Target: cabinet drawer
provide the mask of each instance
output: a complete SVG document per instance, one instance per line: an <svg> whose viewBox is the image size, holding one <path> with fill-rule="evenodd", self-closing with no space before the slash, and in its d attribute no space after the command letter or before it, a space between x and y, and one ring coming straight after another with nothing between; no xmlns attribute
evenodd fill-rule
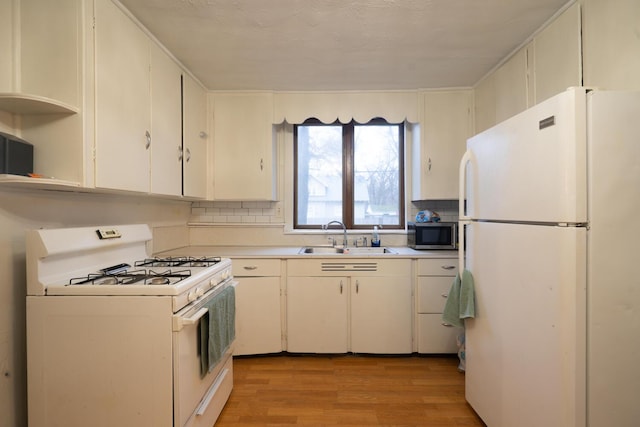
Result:
<svg viewBox="0 0 640 427"><path fill-rule="evenodd" d="M448 293L454 278L447 276L435 276L431 277L418 277L418 313L441 313L443 312Z"/></svg>
<svg viewBox="0 0 640 427"><path fill-rule="evenodd" d="M458 272L458 258L447 258L445 259L419 259L417 263L417 274L420 275L445 276L455 276Z"/></svg>
<svg viewBox="0 0 640 427"><path fill-rule="evenodd" d="M464 329L450 326L444 326L440 314L418 314L418 353L457 353L458 349L456 338Z"/></svg>
<svg viewBox="0 0 640 427"><path fill-rule="evenodd" d="M234 276L239 277L264 276L281 276L281 261L278 259L242 259L232 258Z"/></svg>

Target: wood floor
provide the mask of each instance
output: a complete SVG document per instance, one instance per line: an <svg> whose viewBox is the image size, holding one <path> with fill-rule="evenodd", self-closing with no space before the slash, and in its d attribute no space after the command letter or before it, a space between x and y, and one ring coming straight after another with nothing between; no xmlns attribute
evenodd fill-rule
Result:
<svg viewBox="0 0 640 427"><path fill-rule="evenodd" d="M215 426L283 426L300 425L313 426L425 426L429 427L458 426L485 426L464 399L464 374L457 371L457 359L453 357L391 356L321 355L277 355L234 358L234 390Z"/></svg>

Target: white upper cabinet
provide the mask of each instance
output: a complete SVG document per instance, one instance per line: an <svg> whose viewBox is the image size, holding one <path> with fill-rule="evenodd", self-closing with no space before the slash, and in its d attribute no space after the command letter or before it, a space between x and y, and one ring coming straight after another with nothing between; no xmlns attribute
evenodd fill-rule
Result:
<svg viewBox="0 0 640 427"><path fill-rule="evenodd" d="M152 142L150 88L150 40L145 33L110 0L96 0L95 5L95 27L96 109L95 116L96 124L95 163L96 187L146 192L150 190L150 150Z"/></svg>
<svg viewBox="0 0 640 427"><path fill-rule="evenodd" d="M97 0L95 13L96 19L95 29L96 49L95 54L96 96L95 187L177 196L182 195L182 115L181 70L175 61L163 50L128 16L109 0Z"/></svg>
<svg viewBox="0 0 640 427"><path fill-rule="evenodd" d="M239 92L235 93L212 93L210 99L213 117L213 200L276 200L275 179L275 146L273 126L273 95L269 93L254 93Z"/></svg>
<svg viewBox="0 0 640 427"><path fill-rule="evenodd" d="M582 86L582 37L580 3L575 3L561 14L545 28L533 37L531 41L516 52L494 72L481 81L475 88L475 134L480 132L527 109L548 98L563 91L572 86Z"/></svg>
<svg viewBox="0 0 640 427"><path fill-rule="evenodd" d="M207 198L207 169L208 135L206 110L207 106L206 91L191 77L186 72L183 76L183 144L184 148L183 159L183 195L188 197Z"/></svg>
<svg viewBox="0 0 640 427"><path fill-rule="evenodd" d="M81 102L81 39L80 23L82 19L82 0L61 0L53 2L46 0L25 0L15 1L1 0L0 5L0 55L3 59L0 63L0 110L21 114L78 113ZM13 21L18 16L20 21Z"/></svg>
<svg viewBox="0 0 640 427"><path fill-rule="evenodd" d="M182 195L182 163L183 153L182 142L181 79L182 71L174 61L159 47L155 43L151 43L151 129L152 143L150 148L151 154L151 193L155 194L176 195Z"/></svg>
<svg viewBox="0 0 640 427"><path fill-rule="evenodd" d="M494 76L495 98L495 118L498 123L514 115L527 109L530 103L528 95L528 89L530 85L528 77L528 47L525 47L515 54L495 72Z"/></svg>
<svg viewBox="0 0 640 427"><path fill-rule="evenodd" d="M10 0L0 0L0 55L3 59L0 63L0 93L14 92L13 82L14 66L14 45L15 41L13 35L14 2Z"/></svg>
<svg viewBox="0 0 640 427"><path fill-rule="evenodd" d="M554 95L564 91L570 86L582 86L582 64L581 19L580 4L576 3L562 14L534 39L535 44L533 63L535 71L535 103L538 103Z"/></svg>
<svg viewBox="0 0 640 427"><path fill-rule="evenodd" d="M466 141L471 135L472 126L471 109L471 103L472 95L470 90L452 90L450 91L431 91L423 93L423 119L420 124L419 131L419 138L416 134L411 148L413 152L412 183L412 200L442 200L458 198L458 165L466 147Z"/></svg>

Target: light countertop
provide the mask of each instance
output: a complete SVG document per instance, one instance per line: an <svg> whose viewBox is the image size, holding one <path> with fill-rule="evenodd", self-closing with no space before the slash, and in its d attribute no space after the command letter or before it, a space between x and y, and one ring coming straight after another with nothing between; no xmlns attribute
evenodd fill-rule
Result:
<svg viewBox="0 0 640 427"><path fill-rule="evenodd" d="M167 256L218 256L232 258L276 258L280 259L289 258L327 258L340 257L363 258L408 258L412 259L423 258L457 258L458 252L454 250L430 251L417 250L407 247L388 247L396 253L380 254L300 254L301 246L292 247L284 246L189 246L162 252L156 255Z"/></svg>

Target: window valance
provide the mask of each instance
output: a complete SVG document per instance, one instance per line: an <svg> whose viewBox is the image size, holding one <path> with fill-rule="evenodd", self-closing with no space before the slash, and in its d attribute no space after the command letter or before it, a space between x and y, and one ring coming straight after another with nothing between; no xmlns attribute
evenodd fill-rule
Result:
<svg viewBox="0 0 640 427"><path fill-rule="evenodd" d="M337 120L344 124L354 120L359 123L365 123L376 117L381 117L392 123L399 123L405 121L415 123L419 122L418 91L388 91L342 92L280 92L274 93L274 111L273 124L279 124L285 121L291 124L299 124L310 118L315 118L325 123L332 123Z"/></svg>

